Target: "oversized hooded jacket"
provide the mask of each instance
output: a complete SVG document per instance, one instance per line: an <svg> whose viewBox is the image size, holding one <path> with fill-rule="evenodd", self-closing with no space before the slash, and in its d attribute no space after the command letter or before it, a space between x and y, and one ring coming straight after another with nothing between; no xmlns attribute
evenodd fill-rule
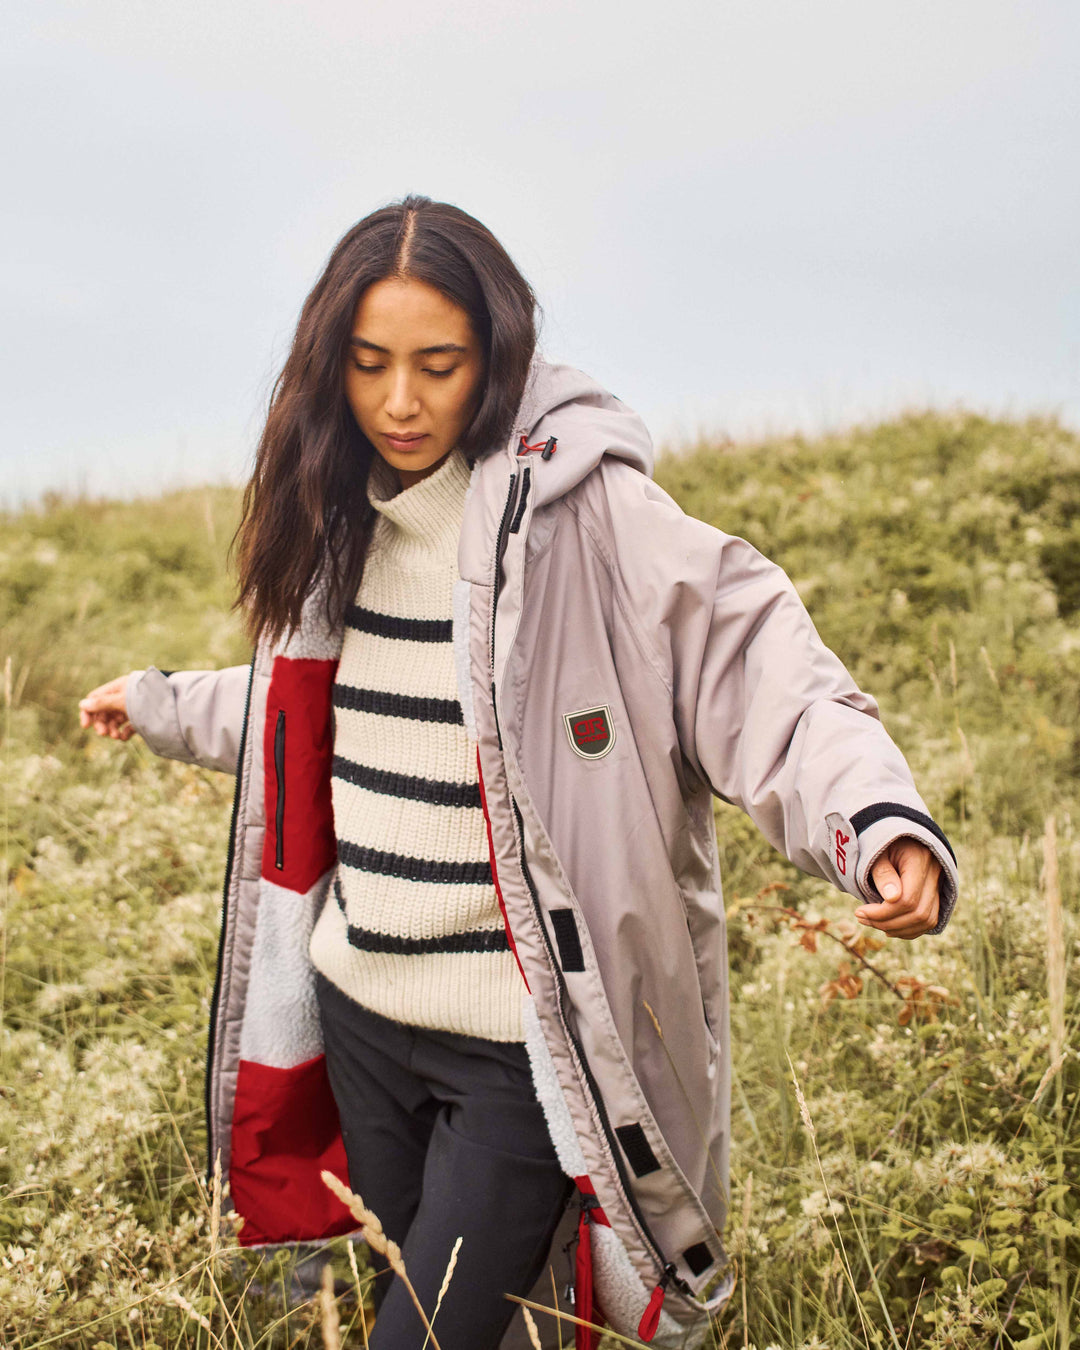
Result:
<svg viewBox="0 0 1080 1350"><path fill-rule="evenodd" d="M581 1195L577 1309L661 1345L698 1345L733 1285L722 1244L728 1174L730 1081L727 954L712 795L738 805L791 862L861 901L875 898L869 868L891 841L908 835L927 845L942 866L940 931L956 899L957 875L951 848L920 799L905 760L882 726L876 706L823 644L787 576L747 543L687 516L651 479L652 445L638 416L578 371L537 361L509 443L476 460L465 508L452 622L462 718L477 747L493 877L520 975L527 1049L558 1157ZM128 716L155 752L238 773L207 1069L209 1156L220 1154L245 1244L318 1240L355 1226L318 1177L323 1167L347 1176L322 1050L308 939L334 873L336 846L331 806L332 686L343 634L326 621L321 591L308 598L300 628L276 646L259 645L250 668L166 674L151 668L128 682Z"/></svg>

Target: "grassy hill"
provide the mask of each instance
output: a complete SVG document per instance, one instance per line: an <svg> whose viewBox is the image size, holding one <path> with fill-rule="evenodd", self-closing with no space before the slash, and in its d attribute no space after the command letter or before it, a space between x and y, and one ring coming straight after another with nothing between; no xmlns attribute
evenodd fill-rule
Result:
<svg viewBox="0 0 1080 1350"><path fill-rule="evenodd" d="M1080 438L1050 422L1001 423L959 414L913 416L820 439L704 446L661 463L657 479L691 512L754 543L791 574L824 637L872 694L960 856L964 896L943 937L874 947L840 895L794 871L731 808L717 807L732 949L734 1107L730 1244L741 1279L716 1344L793 1347L1062 1347L1080 1310L1080 1204L1076 1191L1078 1116L1076 911L1080 860ZM208 1200L202 1187L202 1068L232 781L200 769L156 761L139 741L105 744L78 729L75 700L94 684L131 668L219 666L246 659L224 562L238 497L216 488L125 504L56 501L0 519L0 662L9 661L3 704L3 907L0 1151L0 1337L7 1346L290 1346L323 1343L311 1307L284 1314L265 1286L285 1277L285 1259L210 1259ZM342 1307L346 1344L362 1345L354 1310Z"/></svg>

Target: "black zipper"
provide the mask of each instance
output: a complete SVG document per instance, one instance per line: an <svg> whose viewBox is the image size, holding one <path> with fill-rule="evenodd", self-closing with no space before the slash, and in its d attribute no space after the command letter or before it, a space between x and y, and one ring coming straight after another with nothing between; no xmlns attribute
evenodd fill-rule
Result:
<svg viewBox="0 0 1080 1350"><path fill-rule="evenodd" d="M511 804L514 812L521 870L530 896L537 925L542 935L556 983L560 1019L585 1079L626 1198L655 1261L660 1274L670 1278L684 1292L692 1297L689 1287L674 1272L674 1267L666 1261L636 1201L626 1171L619 1143L614 1135L600 1090L589 1065L580 1041L571 1027L566 1012L567 989L561 968L554 952L537 893L526 859L523 820L516 800L511 795Z"/></svg>
<svg viewBox="0 0 1080 1350"><path fill-rule="evenodd" d="M516 473L511 473L508 486L508 492L496 538L491 609L490 644L489 653L491 673L494 678L495 658L495 620L497 603L501 585L501 563L506 543L508 522L512 511L517 477ZM492 706L498 747L501 753L503 748L496 703L496 693L494 679L492 677L491 688Z"/></svg>
<svg viewBox="0 0 1080 1350"><path fill-rule="evenodd" d="M506 541L508 523L511 515L517 481L517 472L512 472L510 476L506 501L496 538L493 581L492 586L490 643L489 655L492 674L494 674L495 658L495 620L498 597L501 585L501 563ZM494 698L494 684L492 690Z"/></svg>
<svg viewBox="0 0 1080 1350"><path fill-rule="evenodd" d="M231 875L234 863L241 788L255 665L254 655L250 669L237 763L236 778L223 889L223 904L216 973L210 1009L204 1092L204 1108L206 1119L207 1149L207 1185L212 1181L215 1155L213 1136L213 1117L211 1099L214 1065L214 1038L223 977L226 930L228 921L228 901Z"/></svg>
<svg viewBox="0 0 1080 1350"><path fill-rule="evenodd" d="M274 745L274 755L276 782L275 834L276 838L275 866L279 871L284 869L284 841L283 837L285 812L285 709L279 709L276 722Z"/></svg>
<svg viewBox="0 0 1080 1350"><path fill-rule="evenodd" d="M530 485L530 468L526 464L523 468L521 492L517 508L509 528L509 533L517 533L520 528L527 504Z"/></svg>
<svg viewBox="0 0 1080 1350"><path fill-rule="evenodd" d="M560 1019L579 1063L598 1114L606 1141L625 1195L660 1273L665 1275L674 1268L664 1258L638 1205L628 1180L619 1144L612 1131L604 1102L580 1042L570 1026L566 1013L566 984L552 946L535 887L525 856L523 820L517 802L510 796L516 824L520 865L529 893L537 924L541 933L556 982ZM517 475L511 473L506 501L496 538L495 561L492 589L490 639L490 658L492 677L495 664L495 620L501 580L501 563L513 505ZM499 751L503 749L497 709L495 682L492 678L491 694ZM671 1281L692 1299L692 1292L682 1279L673 1274ZM522 511L514 519L514 527L520 526Z"/></svg>

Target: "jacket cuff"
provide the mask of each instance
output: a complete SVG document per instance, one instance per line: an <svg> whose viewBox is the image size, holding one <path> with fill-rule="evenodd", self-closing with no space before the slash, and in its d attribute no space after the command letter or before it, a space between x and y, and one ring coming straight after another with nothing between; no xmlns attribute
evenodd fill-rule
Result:
<svg viewBox="0 0 1080 1350"><path fill-rule="evenodd" d="M942 868L939 883L939 919L929 935L940 933L947 924L955 906L958 889L958 874L955 855L946 835L928 815L909 806L891 802L877 804L858 812L851 817L851 826L858 839L858 859L855 878L860 890L868 901L880 903L881 899L871 877L872 867L890 845L899 838L911 838L924 845L933 855Z"/></svg>
<svg viewBox="0 0 1080 1350"><path fill-rule="evenodd" d="M178 717L174 692L165 673L151 666L144 671L131 671L125 691L125 697L128 719L154 754L190 763L196 762L182 734Z"/></svg>

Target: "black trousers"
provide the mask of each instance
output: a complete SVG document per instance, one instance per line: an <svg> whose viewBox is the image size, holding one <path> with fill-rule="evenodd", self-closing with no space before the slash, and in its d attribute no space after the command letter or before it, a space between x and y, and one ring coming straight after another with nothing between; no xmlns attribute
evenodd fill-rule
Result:
<svg viewBox="0 0 1080 1350"><path fill-rule="evenodd" d="M496 1350L516 1307L502 1296L506 1291L526 1297L545 1264L554 1230L563 1214L572 1184L559 1167L534 1090L525 1047L399 1024L364 1009L320 975L318 996L330 1083L339 1111L352 1188L379 1217L388 1236L400 1245L406 1269L427 1315L431 1316L456 1238L463 1239L453 1277L433 1327L442 1350ZM377 1319L370 1343L373 1350L418 1350L425 1338L422 1324L405 1287L387 1271L375 1279Z"/></svg>

